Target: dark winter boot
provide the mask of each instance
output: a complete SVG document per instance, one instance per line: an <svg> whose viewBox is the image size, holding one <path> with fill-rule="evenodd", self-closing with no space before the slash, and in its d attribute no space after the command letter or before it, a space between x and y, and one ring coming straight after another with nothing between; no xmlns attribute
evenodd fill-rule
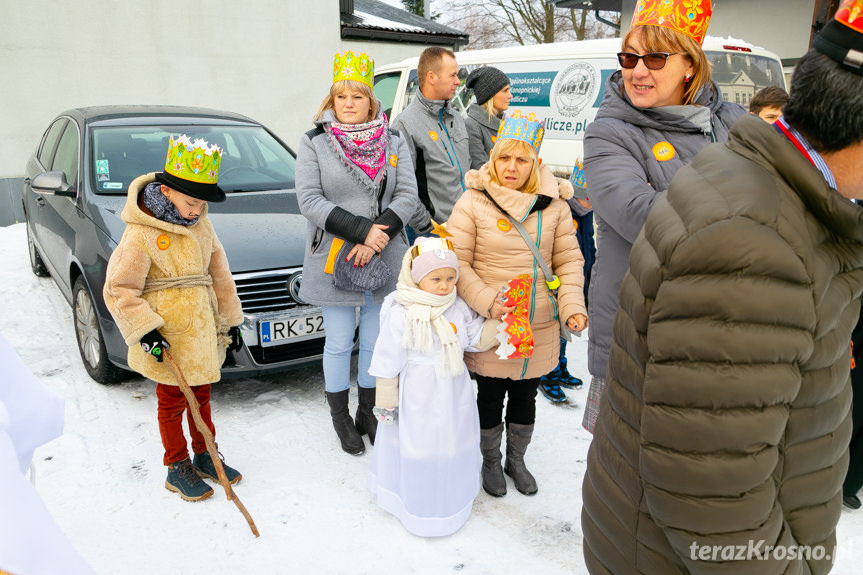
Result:
<svg viewBox="0 0 863 575"><path fill-rule="evenodd" d="M366 388L358 386L358 398L359 404L356 412L355 421L357 430L360 435L364 435L368 434L371 444L374 445L378 420L372 413L375 403L376 388Z"/></svg>
<svg viewBox="0 0 863 575"><path fill-rule="evenodd" d="M481 429L481 438L480 445L483 461L481 472L482 480L482 486L485 492L494 497L502 497L507 493L506 482L501 465L502 455L500 449L504 424L500 423L496 427L489 429Z"/></svg>
<svg viewBox="0 0 863 575"><path fill-rule="evenodd" d="M531 441L534 424L528 425L509 423L507 432L506 460L504 470L506 474L513 478L517 490L521 493L527 495L535 495L538 490L535 479L525 466L523 458L527 448Z"/></svg>
<svg viewBox="0 0 863 575"><path fill-rule="evenodd" d="M199 454L195 454L193 460L192 464L195 470L201 477L219 481L219 479L216 467L208 451ZM242 478L241 473L224 463L224 459L219 452L219 456L228 482L233 485L239 482Z"/></svg>
<svg viewBox="0 0 863 575"><path fill-rule="evenodd" d="M178 493L185 501L199 501L210 497L213 493L213 489L203 481L193 467L188 457L179 462L169 464L168 469L168 473L165 485L166 489Z"/></svg>
<svg viewBox="0 0 863 575"><path fill-rule="evenodd" d="M581 389L583 386L583 381L569 373L567 367L567 357L561 357L558 367L558 373L557 382L562 387L572 389Z"/></svg>
<svg viewBox="0 0 863 575"><path fill-rule="evenodd" d="M352 455L359 455L364 453L365 447L363 440L350 416L348 406L349 390L337 392L325 392L330 410L333 426L339 438L343 451Z"/></svg>

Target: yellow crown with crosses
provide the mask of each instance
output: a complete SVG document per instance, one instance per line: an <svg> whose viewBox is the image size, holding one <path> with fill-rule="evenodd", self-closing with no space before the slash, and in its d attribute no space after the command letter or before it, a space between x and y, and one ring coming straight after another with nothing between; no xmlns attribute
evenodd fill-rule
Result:
<svg viewBox="0 0 863 575"><path fill-rule="evenodd" d="M499 127L498 131L497 140L506 139L512 139L524 141L531 145L538 154L544 135L544 123L537 120L534 113L523 115L517 109L512 116L505 116Z"/></svg>
<svg viewBox="0 0 863 575"><path fill-rule="evenodd" d="M175 138L171 136L169 143L164 172L183 180L203 184L217 184L221 160L222 151L217 145L209 145L202 137L193 141L185 134Z"/></svg>
<svg viewBox="0 0 863 575"><path fill-rule="evenodd" d="M334 56L333 77L333 83L343 80L354 80L365 84L373 89L374 67L374 60L364 53L362 53L358 56L352 51L347 51L342 54L337 54Z"/></svg>
<svg viewBox="0 0 863 575"><path fill-rule="evenodd" d="M650 25L668 28L674 30L690 37L702 45L704 40L712 13L712 0L638 0L634 12L630 27L642 25Z"/></svg>

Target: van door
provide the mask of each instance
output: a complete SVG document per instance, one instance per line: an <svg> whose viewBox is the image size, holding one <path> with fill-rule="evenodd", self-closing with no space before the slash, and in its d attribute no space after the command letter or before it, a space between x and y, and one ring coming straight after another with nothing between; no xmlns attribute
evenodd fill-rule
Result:
<svg viewBox="0 0 863 575"><path fill-rule="evenodd" d="M402 76L402 71L396 71L377 75L374 79L374 93L381 102L383 110L388 119L392 119L392 114ZM396 111L400 111L399 107Z"/></svg>

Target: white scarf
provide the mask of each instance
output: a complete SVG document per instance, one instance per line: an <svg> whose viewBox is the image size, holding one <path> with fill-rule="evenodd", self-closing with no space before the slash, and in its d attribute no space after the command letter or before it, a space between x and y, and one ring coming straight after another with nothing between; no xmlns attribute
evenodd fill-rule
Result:
<svg viewBox="0 0 863 575"><path fill-rule="evenodd" d="M443 296L432 294L419 289L411 276L410 269L411 255L409 250L405 255L396 287L395 300L406 309L406 322L402 345L406 349L418 350L429 356L434 353L432 327L437 334L442 344L441 362L442 367L454 375L460 375L464 370L463 353L454 329L444 317L443 313L454 304L457 294L455 288L450 294Z"/></svg>

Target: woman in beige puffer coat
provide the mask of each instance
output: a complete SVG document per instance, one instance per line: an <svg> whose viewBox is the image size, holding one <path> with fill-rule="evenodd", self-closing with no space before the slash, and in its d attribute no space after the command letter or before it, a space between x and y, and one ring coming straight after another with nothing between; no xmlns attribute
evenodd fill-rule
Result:
<svg viewBox="0 0 863 575"><path fill-rule="evenodd" d="M458 292L468 305L485 317L498 318L515 308L504 307L498 298L501 286L523 274L529 274L533 281L528 311L535 346L531 357L523 359L499 359L495 349L480 353L465 353L465 362L478 381L477 402L480 416L483 489L492 496L506 495L504 472L512 477L518 491L530 495L537 492L536 482L524 465L523 457L532 436L535 418L535 400L540 377L553 369L558 364L559 340L558 306L570 329L580 331L588 325L583 297L583 259L576 239L568 205L563 200L573 195L569 182L557 179L541 163L533 147L524 141L499 137L491 153L490 161L479 170L471 170L465 177L467 190L457 202L447 224L460 262ZM557 305L552 300L542 272L525 240L501 210L520 221L536 244L547 266L560 280ZM507 429L507 464L502 470L500 447L504 425L501 421L504 401L508 394L505 422Z"/></svg>

